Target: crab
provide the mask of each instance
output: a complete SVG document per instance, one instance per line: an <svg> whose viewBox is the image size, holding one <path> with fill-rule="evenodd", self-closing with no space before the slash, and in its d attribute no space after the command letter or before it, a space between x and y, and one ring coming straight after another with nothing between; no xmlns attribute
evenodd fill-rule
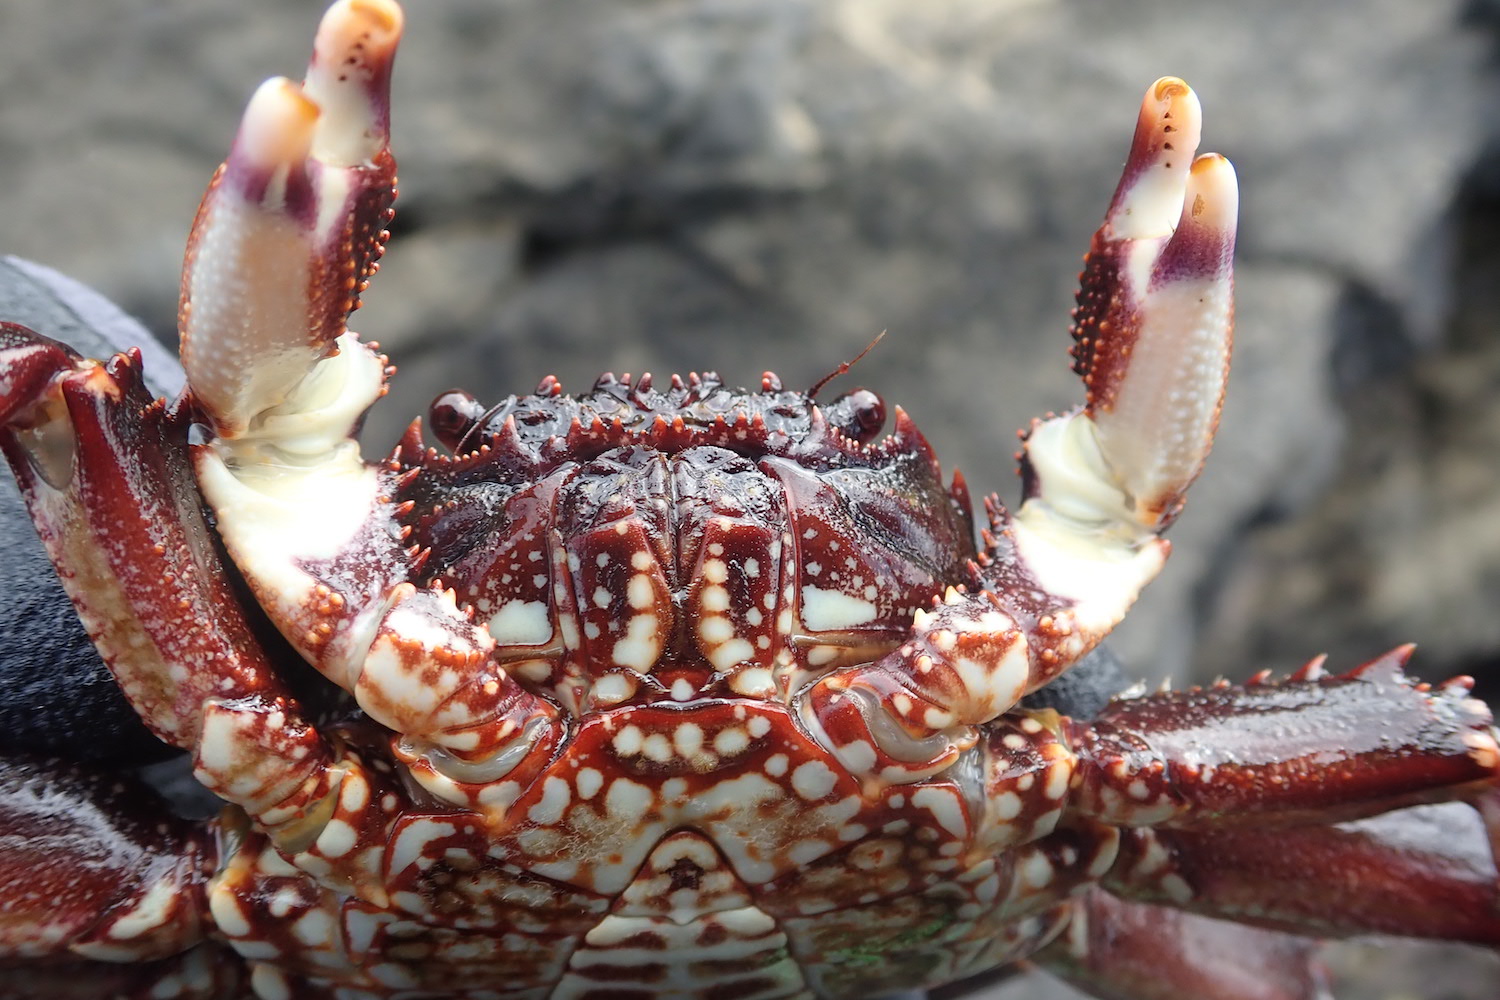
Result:
<svg viewBox="0 0 1500 1000"><path fill-rule="evenodd" d="M1463 677L1433 687L1406 677L1407 646L1335 675L1316 659L1288 676L1116 697L1096 713L1064 714L1033 699L1094 651L1165 562L1167 530L1210 450L1230 354L1236 177L1222 156L1196 156L1202 113L1186 83L1165 77L1147 91L1121 181L1087 256L1073 329L1084 406L1032 424L1019 455L1025 500L1013 513L991 498L977 539L963 478L944 480L933 451L905 413L860 388L825 404L765 373L757 391L731 390L716 375L604 377L577 397L553 380L492 406L454 390L430 406L431 448L418 420L384 459L363 459L355 434L394 369L345 326L383 251L396 188L388 137L390 72L403 18L392 0L339 0L322 19L306 79L262 84L192 226L179 314L186 387L171 403L148 393L138 350L96 362L17 324L0 325L0 441L77 613L125 698L161 741L188 752L196 779L226 805L204 823L177 817L129 781L39 759L0 764L0 977L11 995L310 998L871 997L1034 961L1102 998L1301 998L1322 996L1312 937L1378 932L1500 945L1500 752L1491 714Z"/></svg>

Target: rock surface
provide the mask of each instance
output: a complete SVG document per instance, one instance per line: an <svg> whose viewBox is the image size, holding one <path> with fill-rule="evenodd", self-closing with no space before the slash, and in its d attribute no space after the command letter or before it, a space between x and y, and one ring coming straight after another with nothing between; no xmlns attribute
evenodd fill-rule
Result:
<svg viewBox="0 0 1500 1000"><path fill-rule="evenodd" d="M866 384L904 406L975 491L1013 495L1012 430L1079 397L1066 366L1066 317L1078 260L1111 192L1143 87L1165 72L1189 79L1206 106L1205 145L1233 158L1243 185L1237 358L1217 451L1173 535L1177 555L1115 643L1139 674L1243 677L1264 665L1286 671L1321 649L1345 669L1401 640L1423 645L1417 666L1430 677L1494 668L1500 649L1500 363L1495 326L1494 185L1487 154L1498 130L1483 3L1332 0L1315 5L1083 0L423 0L413 3L396 83L396 136L403 180L395 242L355 328L385 344L403 371L367 430L375 452L437 392L461 383L482 396L529 390L546 372L582 388L600 371L714 369L746 385L771 366L791 385L810 385L886 329L890 335L840 385ZM91 0L10 0L0 8L0 250L47 262L97 287L163 334L172 326L181 243L204 182L226 147L245 97L264 75L300 72L317 11L301 0L113 0L105 19ZM1043 996L1012 985L996 996Z"/></svg>

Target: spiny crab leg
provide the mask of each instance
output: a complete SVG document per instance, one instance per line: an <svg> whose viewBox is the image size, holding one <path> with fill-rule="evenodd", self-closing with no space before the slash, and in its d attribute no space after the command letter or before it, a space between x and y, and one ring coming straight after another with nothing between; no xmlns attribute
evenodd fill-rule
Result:
<svg viewBox="0 0 1500 1000"><path fill-rule="evenodd" d="M1194 157L1202 122L1198 99L1182 80L1163 78L1147 91L1120 184L1087 256L1074 318L1075 367L1088 389L1084 408L1033 425L1020 456L1026 499L1014 518L992 498L984 548L966 586L950 589L931 611L917 611L909 637L899 648L873 663L821 678L801 707L805 721L848 766L893 781L912 781L944 769L975 739L975 726L991 720L1071 665L1114 627L1164 562L1170 544L1161 538L1210 450L1227 377L1232 331L1232 262L1238 195L1233 168L1217 154Z"/></svg>
<svg viewBox="0 0 1500 1000"><path fill-rule="evenodd" d="M325 14L305 81L269 80L252 97L228 159L209 187L195 225L185 268L181 311L184 365L193 399L212 426L213 439L194 450L202 494L217 513L221 537L260 602L295 648L329 678L351 692L369 716L408 738L403 753L478 779L496 779L530 753L543 758L553 742L540 733L557 710L519 688L492 659L494 640L448 592L411 583L426 556L408 548L392 497L401 489L396 467L363 462L354 436L365 411L385 390L386 360L343 326L383 249L395 188L395 166L388 147L389 81L403 16L392 0L342 0ZM433 783L444 779L418 768Z"/></svg>
<svg viewBox="0 0 1500 1000"><path fill-rule="evenodd" d="M192 474L181 447L187 424L181 412L152 399L142 384L139 351L101 363L80 358L65 346L12 324L0 324L0 447L11 464L41 537L82 622L124 694L148 726L164 741L194 753L198 779L225 799L240 805L283 844L304 845L326 819L325 804L341 777L332 749L304 718L244 619L194 494ZM161 599L166 585L175 589L175 600Z"/></svg>

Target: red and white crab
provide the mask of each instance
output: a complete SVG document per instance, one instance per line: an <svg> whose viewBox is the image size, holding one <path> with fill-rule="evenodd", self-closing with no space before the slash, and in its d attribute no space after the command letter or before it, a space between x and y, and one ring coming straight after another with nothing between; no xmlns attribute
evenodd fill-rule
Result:
<svg viewBox="0 0 1500 1000"><path fill-rule="evenodd" d="M1336 677L1312 663L1289 678L1117 699L1087 722L1020 704L1094 648L1164 563L1166 529L1208 452L1220 406L1230 347L1236 185L1227 160L1198 156L1198 100L1180 80L1161 79L1147 92L1123 177L1088 257L1073 331L1086 406L1032 426L1020 457L1026 500L1013 514L991 500L978 548L962 478L944 484L931 449L907 417L861 389L824 406L765 374L758 392L733 391L712 376L605 378L576 398L552 380L491 407L455 392L433 403L430 427L451 456L426 447L416 423L385 460L365 461L353 436L391 369L344 325L382 251L395 194L387 90L402 14L391 0L340 0L324 18L306 80L262 85L200 210L186 258L180 320L188 388L170 405L144 391L138 353L96 363L20 326L0 325L0 438L64 584L122 692L157 736L191 753L197 778L229 806L203 826L170 817L121 783L34 761L0 768L0 979L14 995L340 997L859 997L938 984L1029 958L1103 997L1292 1000L1320 995L1306 934L1392 933L1500 944L1500 888L1480 824L1411 807L1465 799L1500 841L1500 755L1490 713L1461 678L1433 689L1404 678L1404 649ZM316 714L292 694L305 661L349 697ZM1414 821L1454 832L1412 844ZM286 643L257 638L263 614Z"/></svg>

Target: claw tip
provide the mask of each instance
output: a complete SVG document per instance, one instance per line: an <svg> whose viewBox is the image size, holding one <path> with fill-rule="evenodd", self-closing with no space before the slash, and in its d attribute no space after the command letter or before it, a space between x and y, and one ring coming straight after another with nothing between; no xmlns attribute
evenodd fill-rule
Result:
<svg viewBox="0 0 1500 1000"><path fill-rule="evenodd" d="M383 36L379 41L389 41L402 30L404 17L401 7L393 0L341 0L326 11L320 25L320 34L327 33L341 38L351 32L371 31Z"/></svg>
<svg viewBox="0 0 1500 1000"><path fill-rule="evenodd" d="M1190 207L1190 218L1199 222L1209 221L1220 227L1233 227L1238 207L1238 193L1237 176L1231 161L1218 153L1205 153L1194 160L1191 166L1189 188L1194 200ZM1205 212L1213 213L1210 220L1203 219Z"/></svg>
<svg viewBox="0 0 1500 1000"><path fill-rule="evenodd" d="M286 164L299 163L307 154L320 113L318 105L305 94L300 86L285 77L274 77L265 81L256 89L246 109L232 159L239 158L266 169Z"/></svg>
<svg viewBox="0 0 1500 1000"><path fill-rule="evenodd" d="M1149 90L1156 101L1168 101L1192 93L1191 88L1180 78L1173 76L1163 76L1156 81Z"/></svg>
<svg viewBox="0 0 1500 1000"><path fill-rule="evenodd" d="M1145 93L1127 162L1109 212L1109 226L1115 239L1155 238L1171 235L1181 213L1183 189L1201 133L1202 113L1197 96L1185 82L1175 76L1159 78Z"/></svg>

